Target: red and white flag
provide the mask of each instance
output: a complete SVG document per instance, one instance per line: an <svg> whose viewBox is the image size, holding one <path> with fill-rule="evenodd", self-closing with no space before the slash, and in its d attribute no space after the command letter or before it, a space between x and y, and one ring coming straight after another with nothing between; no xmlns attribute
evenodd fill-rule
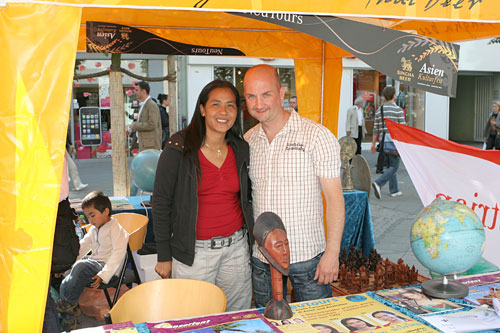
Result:
<svg viewBox="0 0 500 333"><path fill-rule="evenodd" d="M453 200L464 204L471 208L478 216L482 220L485 231L486 241L483 257L496 265L500 267L500 216L498 202L500 195L500 151L492 150L485 150L455 143L435 136L417 129L386 120L387 127L424 206L428 205L437 197L447 200Z"/></svg>

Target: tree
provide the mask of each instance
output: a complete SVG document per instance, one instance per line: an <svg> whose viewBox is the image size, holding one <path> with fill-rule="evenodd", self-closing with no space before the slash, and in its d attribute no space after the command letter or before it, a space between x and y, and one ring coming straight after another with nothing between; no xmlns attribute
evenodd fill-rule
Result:
<svg viewBox="0 0 500 333"><path fill-rule="evenodd" d="M74 79L77 80L109 75L110 115L111 120L112 151L113 182L114 196L128 196L130 188L130 180L128 170L126 148L126 137L125 122L124 101L122 79L122 73L142 81L158 82L161 81L169 81L169 88L173 82L175 86L176 76L175 69L170 63L176 61L169 55L169 74L163 77L144 77L133 73L121 67L121 54L113 53L111 56L111 64L110 69L96 73L84 75L74 75ZM170 119L177 118L175 109L170 109ZM175 93L168 92L175 98Z"/></svg>

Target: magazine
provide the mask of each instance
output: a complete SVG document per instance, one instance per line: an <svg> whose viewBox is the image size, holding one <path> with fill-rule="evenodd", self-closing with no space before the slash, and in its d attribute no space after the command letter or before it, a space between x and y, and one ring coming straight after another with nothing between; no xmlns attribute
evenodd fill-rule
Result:
<svg viewBox="0 0 500 333"><path fill-rule="evenodd" d="M423 294L420 288L412 287L408 287L406 288L400 288L376 292L375 294L383 298L416 314L422 314L437 313L460 309L464 308L460 305L444 299L432 298Z"/></svg>
<svg viewBox="0 0 500 333"><path fill-rule="evenodd" d="M271 323L257 310L247 311L199 317L189 319L169 320L151 323L146 321L147 328L153 333L174 332L227 332L231 331L236 332L249 332L270 333L281 332Z"/></svg>
<svg viewBox="0 0 500 333"><path fill-rule="evenodd" d="M131 320L126 322L113 324L108 324L103 326L103 329L105 333L113 333L117 332L122 333L135 333L139 332Z"/></svg>
<svg viewBox="0 0 500 333"><path fill-rule="evenodd" d="M454 333L458 333L475 332L500 328L500 318L493 310L482 308L478 308L467 311L463 311L454 313L430 316L426 316L422 318L439 329L445 332Z"/></svg>
<svg viewBox="0 0 500 333"><path fill-rule="evenodd" d="M500 271L497 271L497 272L482 274L471 275L457 278L455 281L460 282L470 287L472 286L476 286L490 283L499 282L500 282Z"/></svg>
<svg viewBox="0 0 500 333"><path fill-rule="evenodd" d="M379 302L365 294L355 294L346 296L310 301L295 303L290 305L294 315L290 319L278 321L274 320L270 320L283 332L316 332L320 331L327 332L352 332L356 331L377 332L436 332L435 330Z"/></svg>

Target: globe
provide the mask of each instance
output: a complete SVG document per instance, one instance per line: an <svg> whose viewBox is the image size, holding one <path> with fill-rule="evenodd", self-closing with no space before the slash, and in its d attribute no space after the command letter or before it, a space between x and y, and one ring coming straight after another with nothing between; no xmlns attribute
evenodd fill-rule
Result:
<svg viewBox="0 0 500 333"><path fill-rule="evenodd" d="M131 165L131 169L133 177L133 181L136 186L140 189L145 192L153 192L154 182L158 160L161 153L161 150L152 149L148 149L143 151L136 155L132 161Z"/></svg>
<svg viewBox="0 0 500 333"><path fill-rule="evenodd" d="M432 271L442 275L449 274L458 274L471 268L481 257L484 248L485 236L484 229L481 221L472 209L463 204L453 201L437 199L421 211L417 217L411 229L410 239L413 252L422 265Z"/></svg>

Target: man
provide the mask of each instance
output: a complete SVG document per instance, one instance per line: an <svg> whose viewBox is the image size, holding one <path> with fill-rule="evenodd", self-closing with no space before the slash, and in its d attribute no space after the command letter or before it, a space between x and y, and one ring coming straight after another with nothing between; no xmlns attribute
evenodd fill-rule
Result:
<svg viewBox="0 0 500 333"><path fill-rule="evenodd" d="M346 119L346 134L351 137L355 139L357 144L357 149L356 154L361 155L361 146L362 140L367 131L366 132L365 123L362 106L363 106L364 100L361 96L355 99L355 104L347 110Z"/></svg>
<svg viewBox="0 0 500 333"><path fill-rule="evenodd" d="M385 134L384 143L384 147L380 147L384 150L386 160L387 158L388 167L382 175L371 184L374 190L374 194L377 199L381 199L381 194L380 189L389 181L389 188L391 197L401 196L403 194L398 190L397 173L400 163L400 158L393 141L386 127L385 120L390 120L401 124L405 124L405 116L402 108L395 104L396 95L394 87L390 86L384 88L382 94L387 102L380 107L376 112L375 116L373 132L373 137L371 149L372 154L374 154L376 150L375 144L380 132L380 138Z"/></svg>
<svg viewBox="0 0 500 333"><path fill-rule="evenodd" d="M344 225L344 201L340 178L340 146L332 133L324 127L300 116L295 111L287 112L282 107L285 91L281 85L276 69L268 65L258 65L247 71L244 81L244 93L249 113L260 122L244 135L250 146L250 162L249 175L252 183L254 216L258 216L262 213L268 211L275 213L282 219L287 231L290 247L290 277L295 293L297 301L302 301L320 298L331 297L330 283L337 278L340 246ZM252 256L254 296L257 307L263 307L272 297L272 290L269 263L255 247ZM327 242L325 238L321 189L326 201Z"/></svg>
<svg viewBox="0 0 500 333"><path fill-rule="evenodd" d="M132 130L137 132L139 151L142 151L148 149L161 149L161 143L162 133L160 113L158 106L151 98L149 94L150 90L150 86L147 82L141 81L135 85L135 94L140 103L140 107L137 120L129 126Z"/></svg>

